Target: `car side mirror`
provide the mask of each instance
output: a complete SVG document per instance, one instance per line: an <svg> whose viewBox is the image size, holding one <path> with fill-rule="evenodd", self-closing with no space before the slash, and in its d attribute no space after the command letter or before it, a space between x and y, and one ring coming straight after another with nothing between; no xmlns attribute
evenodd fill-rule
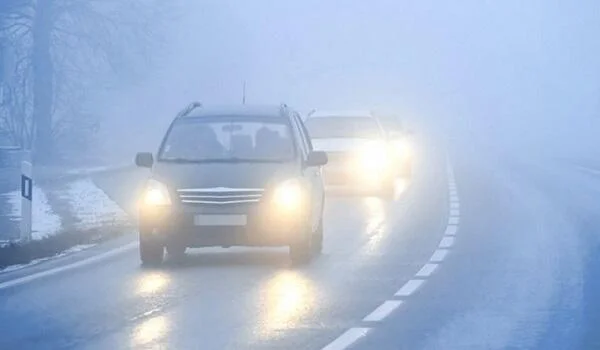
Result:
<svg viewBox="0 0 600 350"><path fill-rule="evenodd" d="M326 153L327 152L319 151L311 151L308 156L306 163L305 163L307 167L312 167L323 166L327 164L328 162L328 157Z"/></svg>
<svg viewBox="0 0 600 350"><path fill-rule="evenodd" d="M154 161L152 153L148 152L141 152L136 154L135 160L135 164L139 167L148 168L152 168Z"/></svg>

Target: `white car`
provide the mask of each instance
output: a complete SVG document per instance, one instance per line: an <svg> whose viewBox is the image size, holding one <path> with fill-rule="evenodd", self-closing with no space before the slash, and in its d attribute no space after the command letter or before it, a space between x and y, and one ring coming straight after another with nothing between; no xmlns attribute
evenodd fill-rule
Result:
<svg viewBox="0 0 600 350"><path fill-rule="evenodd" d="M371 191L375 191L386 196L393 195L396 172L394 153L389 145L386 132L377 118L370 111L313 111L307 116L305 124L311 137L314 149L327 152L329 163L323 170L325 183L329 186L350 186Z"/></svg>

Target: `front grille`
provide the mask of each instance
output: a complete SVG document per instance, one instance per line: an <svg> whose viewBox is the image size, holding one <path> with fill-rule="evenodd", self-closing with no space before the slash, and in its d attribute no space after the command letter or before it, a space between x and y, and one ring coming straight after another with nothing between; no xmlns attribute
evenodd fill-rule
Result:
<svg viewBox="0 0 600 350"><path fill-rule="evenodd" d="M230 188L223 188L194 188L178 189L177 191L182 203L187 204L214 204L218 205L229 204L254 203L260 201L263 194L263 189Z"/></svg>

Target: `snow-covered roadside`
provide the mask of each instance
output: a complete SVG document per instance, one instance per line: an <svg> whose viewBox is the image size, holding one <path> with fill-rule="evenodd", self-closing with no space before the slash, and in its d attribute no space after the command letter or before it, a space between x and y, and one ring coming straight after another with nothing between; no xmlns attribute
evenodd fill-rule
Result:
<svg viewBox="0 0 600 350"><path fill-rule="evenodd" d="M54 212L49 204L46 194L41 188L34 186L32 193L32 239L37 240L58 234L62 229L62 222L60 217ZM7 197L7 201L11 208L9 215L11 221L19 221L21 216L21 191L12 191L6 195Z"/></svg>
<svg viewBox="0 0 600 350"><path fill-rule="evenodd" d="M128 216L121 207L106 195L106 193L96 186L92 180L88 179L84 179L70 183L67 188L63 197L69 201L72 214L78 221L76 227L80 229L89 229L111 224L128 222Z"/></svg>
<svg viewBox="0 0 600 350"><path fill-rule="evenodd" d="M50 190L68 205L60 210L53 208L48 199L47 190L34 185L32 203L32 240L38 240L58 234L67 227L63 217L71 217L75 220L74 228L80 230L87 230L101 227L105 225L128 223L128 216L123 210L89 179L82 179L67 184L65 188ZM9 215L11 221L19 221L21 212L21 191L13 191L5 195L10 206Z"/></svg>

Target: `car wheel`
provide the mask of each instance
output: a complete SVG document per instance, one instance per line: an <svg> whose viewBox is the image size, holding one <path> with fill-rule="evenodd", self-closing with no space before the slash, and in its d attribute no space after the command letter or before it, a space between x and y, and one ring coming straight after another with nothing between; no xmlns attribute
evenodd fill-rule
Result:
<svg viewBox="0 0 600 350"><path fill-rule="evenodd" d="M157 265L162 264L164 257L164 245L159 242L154 241L146 239L140 239L139 245L139 249L140 257L142 264L146 266Z"/></svg>
<svg viewBox="0 0 600 350"><path fill-rule="evenodd" d="M313 233L312 244L312 251L314 255L319 255L322 253L323 245L323 219L321 218L318 225L317 230Z"/></svg>
<svg viewBox="0 0 600 350"><path fill-rule="evenodd" d="M305 231L298 238L294 243L290 244L289 249L290 258L293 265L302 265L310 262L312 255L312 241L312 234L308 233Z"/></svg>
<svg viewBox="0 0 600 350"><path fill-rule="evenodd" d="M186 251L187 247L185 245L174 243L170 244L167 244L166 249L169 258L172 258L176 260L180 260L184 258L185 256Z"/></svg>

